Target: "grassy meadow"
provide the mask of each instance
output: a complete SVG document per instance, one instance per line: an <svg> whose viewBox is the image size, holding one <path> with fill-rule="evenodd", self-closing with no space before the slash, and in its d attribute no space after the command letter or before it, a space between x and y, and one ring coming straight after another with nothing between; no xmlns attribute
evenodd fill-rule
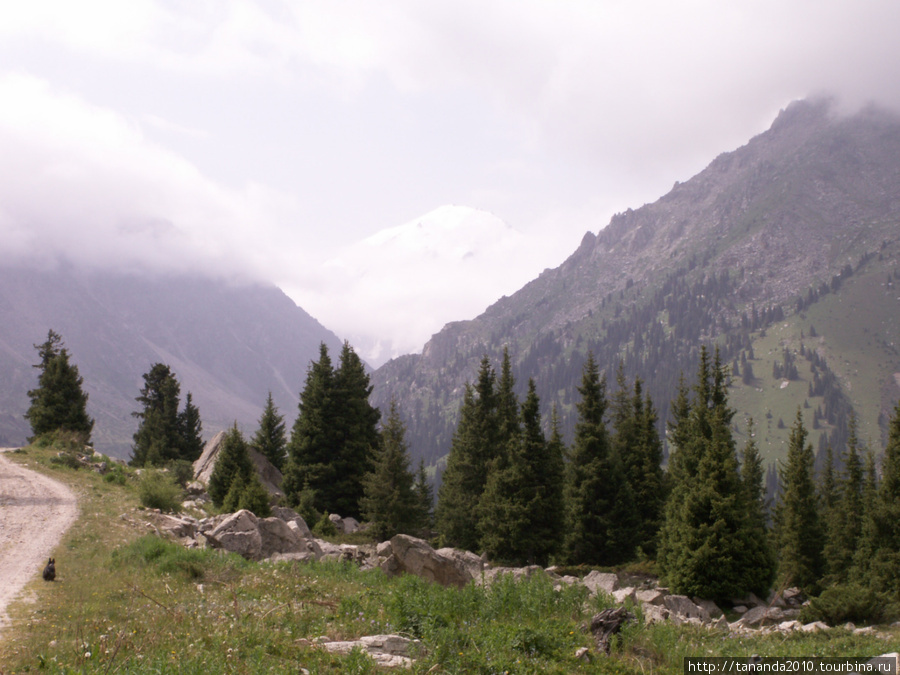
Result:
<svg viewBox="0 0 900 675"><path fill-rule="evenodd" d="M333 640L394 632L419 639L413 673L681 673L683 656L868 656L900 650L900 631L881 628L876 634L860 635L841 629L815 634L736 636L723 631L666 624L644 626L639 616L614 639L610 657L595 652L591 635L584 629L593 614L612 604L609 598L590 598L581 586L555 590L549 578L540 576L517 583L507 578L487 588L446 589L413 577L387 578L380 570L362 571L348 563L250 563L237 556L209 550L190 550L156 536L142 518L135 475L128 468L104 476L52 463L54 448L30 448L11 457L71 485L79 496L81 516L53 554L57 558L58 581L45 584L37 573L19 600L9 606L12 625L0 634L0 673L299 673L372 673L381 671L366 654L332 655L314 643L321 635ZM577 660L575 653L584 646L592 649L590 661Z"/></svg>

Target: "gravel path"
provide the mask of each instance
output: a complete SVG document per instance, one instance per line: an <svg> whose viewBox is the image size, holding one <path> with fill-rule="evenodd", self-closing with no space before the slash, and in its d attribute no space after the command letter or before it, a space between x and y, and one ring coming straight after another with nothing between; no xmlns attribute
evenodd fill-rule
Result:
<svg viewBox="0 0 900 675"><path fill-rule="evenodd" d="M7 606L33 577L41 573L53 548L57 545L64 533L76 520L78 511L75 495L63 484L11 461L1 454L11 448L0 448L0 629L8 624ZM58 560L62 565L64 571L64 560Z"/></svg>

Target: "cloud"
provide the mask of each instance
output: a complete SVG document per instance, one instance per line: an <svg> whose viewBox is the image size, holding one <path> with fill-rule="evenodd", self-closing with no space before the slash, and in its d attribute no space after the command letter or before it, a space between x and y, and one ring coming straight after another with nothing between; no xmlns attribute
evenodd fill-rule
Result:
<svg viewBox="0 0 900 675"><path fill-rule="evenodd" d="M420 350L428 339L444 325L452 321L474 318L501 295L512 293L533 278L548 254L548 248L561 254L559 243L549 236L524 235L492 214L467 207L450 205L440 207L403 225L389 228L346 247L319 268L317 284L303 288L286 286L289 293L327 325L352 342L359 353L372 365L379 365L390 358Z"/></svg>
<svg viewBox="0 0 900 675"><path fill-rule="evenodd" d="M270 252L259 250L258 241L265 232L284 219L289 199L253 184L237 191L229 191L206 178L184 158L146 139L139 124L111 110L89 104L34 77L8 74L0 77L0 226L0 249L6 258L40 260L49 265L63 258L78 264L122 269L210 273L260 277L269 263Z"/></svg>
<svg viewBox="0 0 900 675"><path fill-rule="evenodd" d="M427 275L417 259L384 254L391 263L359 275L358 240L445 203L462 203L494 212L515 226L525 243L517 250L530 277L574 248L585 230L603 228L612 212L657 199L677 180L686 180L716 156L762 131L792 98L834 91L848 108L873 100L899 108L900 4L893 0L758 0L736 4L715 0L490 0L330 0L201 0L185 3L162 0L33 0L0 6L0 62L18 67L0 70L0 250L8 259L41 256L49 263L63 257L85 264L264 277L293 288L304 307L343 335L384 335L386 351L401 343L414 350L446 320L472 316L507 289L504 279L478 276L465 259L440 273L466 272L458 287L413 283L401 273ZM408 292L414 287L446 310L442 315ZM544 236L543 258L526 256ZM376 313L375 298L399 298ZM469 304L452 304L465 293Z"/></svg>

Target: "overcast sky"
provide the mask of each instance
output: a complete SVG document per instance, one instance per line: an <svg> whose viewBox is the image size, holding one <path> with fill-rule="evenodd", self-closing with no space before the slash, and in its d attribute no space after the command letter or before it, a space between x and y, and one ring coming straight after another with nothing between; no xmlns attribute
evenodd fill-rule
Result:
<svg viewBox="0 0 900 675"><path fill-rule="evenodd" d="M470 318L572 252L586 230L598 231L615 212L650 202L765 128L792 99L832 91L849 107L872 100L900 108L900 3L895 0L545 0L362 0L352 1L0 0L0 251L4 259L72 260L76 263L164 271L198 270L272 280L339 336L370 345L360 350L374 362L398 351L415 351L447 321ZM396 255L359 273L359 254L380 231L406 225L427 237L434 210L451 203L490 213L480 220L492 235L474 238L480 264L462 265L454 252L428 267L443 283L421 283L421 293L396 294L389 289L410 284Z"/></svg>

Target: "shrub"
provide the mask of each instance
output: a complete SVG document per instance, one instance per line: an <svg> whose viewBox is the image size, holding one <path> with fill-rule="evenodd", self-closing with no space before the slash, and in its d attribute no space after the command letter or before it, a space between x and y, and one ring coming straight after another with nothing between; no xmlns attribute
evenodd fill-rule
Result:
<svg viewBox="0 0 900 675"><path fill-rule="evenodd" d="M802 610L800 617L801 622L822 621L833 626L848 622L863 623L882 623L889 622L900 616L900 607L886 595L856 584L835 585L825 590L817 597L810 600L809 605Z"/></svg>
<svg viewBox="0 0 900 675"><path fill-rule="evenodd" d="M33 441L33 445L40 448L45 448L52 447L59 450L73 453L80 452L93 452L87 445L88 434L82 432L78 432L63 430L53 430L55 431L46 432L36 437Z"/></svg>
<svg viewBox="0 0 900 675"><path fill-rule="evenodd" d="M312 533L321 538L337 536L338 532L336 526L329 518L329 513L324 513L312 529Z"/></svg>
<svg viewBox="0 0 900 675"><path fill-rule="evenodd" d="M193 480L194 475L193 468L193 464L189 461L181 459L171 461L167 464L167 468L173 477L175 481L181 488L185 488L189 482Z"/></svg>
<svg viewBox="0 0 900 675"><path fill-rule="evenodd" d="M139 497L141 504L147 508L155 508L161 511L178 512L182 501L182 490L167 473L156 470L147 470L142 476L139 486Z"/></svg>

